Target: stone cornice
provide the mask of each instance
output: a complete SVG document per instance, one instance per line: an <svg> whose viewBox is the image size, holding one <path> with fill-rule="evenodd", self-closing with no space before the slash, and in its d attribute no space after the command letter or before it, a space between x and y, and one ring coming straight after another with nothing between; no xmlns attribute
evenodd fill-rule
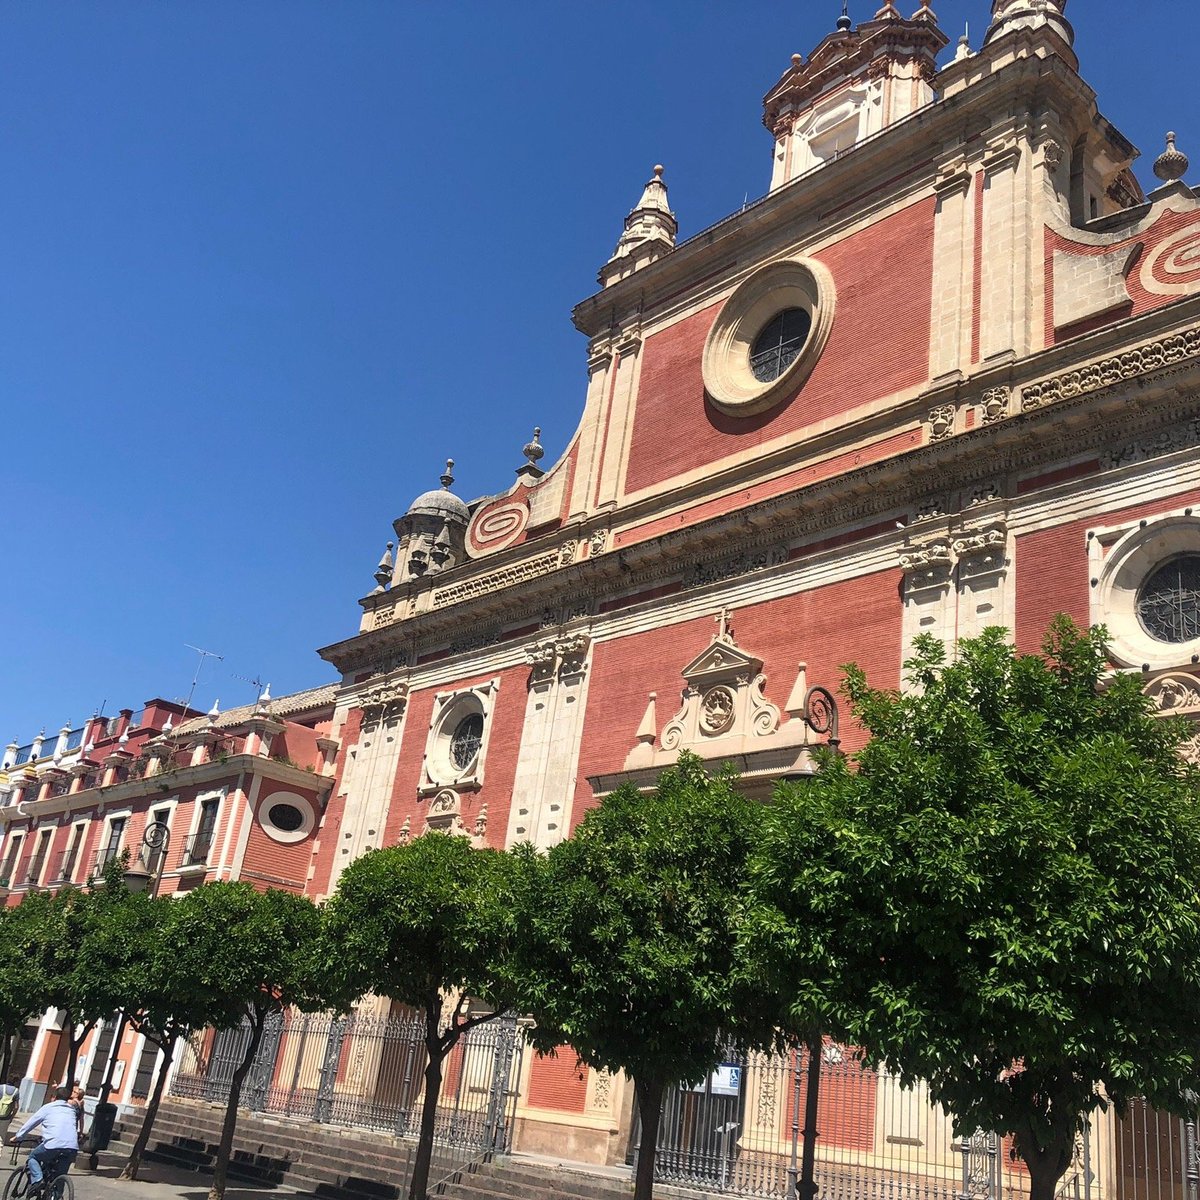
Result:
<svg viewBox="0 0 1200 1200"><path fill-rule="evenodd" d="M1089 373L1090 351L1106 351L1108 338L1093 336L987 372L969 381L940 382L938 395L961 393L958 403L973 403L995 388L999 373L1012 380L1014 398L1059 380L1068 354L1076 365L1066 374L1079 374L1095 383L1059 397L1052 405L1022 412L1016 403L1001 418L763 502L509 584L457 604L337 643L320 652L343 671L367 669L380 656L404 646L407 667L446 644L466 625L492 631L479 645L507 640L534 624L549 627L596 612L600 603L669 585L683 591L700 563L715 565L691 585L701 587L781 564L833 532L908 513L917 496L974 487L1011 476L1093 451L1114 463L1113 452L1141 440L1154 454L1154 435L1164 427L1200 416L1200 326L1178 328L1179 317L1200 306L1198 298L1171 306L1171 318L1158 313L1125 324L1124 373ZM1148 332L1160 324L1173 331L1157 341L1128 344L1130 331ZM1175 347L1174 358L1155 349L1160 341Z"/></svg>
<svg viewBox="0 0 1200 1200"><path fill-rule="evenodd" d="M0 827L30 819L38 820L102 806L106 808L116 804L127 804L142 798L154 800L183 788L205 784L236 783L241 774L256 774L271 780L318 791L333 784L333 777L319 774L280 760L240 753L221 761L215 761L163 771L148 777L102 787L95 787L33 803L0 808Z"/></svg>

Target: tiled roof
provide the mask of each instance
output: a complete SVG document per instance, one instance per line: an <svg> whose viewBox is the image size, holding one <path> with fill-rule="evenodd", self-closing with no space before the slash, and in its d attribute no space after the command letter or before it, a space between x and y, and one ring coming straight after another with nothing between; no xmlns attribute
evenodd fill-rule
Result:
<svg viewBox="0 0 1200 1200"><path fill-rule="evenodd" d="M268 701L267 708L270 715L277 718L290 718L333 705L338 686L332 683L283 696L275 697ZM217 729L239 725L255 713L257 705L251 704L233 708L220 713L213 723ZM197 732L209 726L208 715L184 722L176 731L176 736Z"/></svg>

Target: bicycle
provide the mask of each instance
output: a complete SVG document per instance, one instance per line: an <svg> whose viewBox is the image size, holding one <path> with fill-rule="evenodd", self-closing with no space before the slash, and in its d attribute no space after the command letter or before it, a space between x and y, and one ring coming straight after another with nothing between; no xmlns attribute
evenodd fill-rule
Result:
<svg viewBox="0 0 1200 1200"><path fill-rule="evenodd" d="M28 1154L24 1163L20 1163L20 1150L27 1145L31 1150L37 1143L28 1139L12 1142L11 1162L15 1167L9 1174L0 1200L74 1200L73 1182L65 1171L52 1179L43 1179L42 1184L34 1185L31 1179L28 1166Z"/></svg>

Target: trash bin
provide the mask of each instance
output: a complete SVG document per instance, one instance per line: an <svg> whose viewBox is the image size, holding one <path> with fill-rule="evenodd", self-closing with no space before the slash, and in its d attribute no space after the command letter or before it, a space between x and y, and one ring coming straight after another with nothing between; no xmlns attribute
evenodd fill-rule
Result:
<svg viewBox="0 0 1200 1200"><path fill-rule="evenodd" d="M108 1102L96 1105L93 1115L90 1130L81 1149L90 1154L90 1163L94 1171L97 1164L99 1152L107 1149L111 1140L118 1110L116 1105Z"/></svg>

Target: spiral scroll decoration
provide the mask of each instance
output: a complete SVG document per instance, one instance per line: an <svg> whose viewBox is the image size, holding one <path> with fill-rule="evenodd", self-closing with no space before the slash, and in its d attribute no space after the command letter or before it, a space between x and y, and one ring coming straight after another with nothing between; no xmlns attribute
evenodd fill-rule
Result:
<svg viewBox="0 0 1200 1200"><path fill-rule="evenodd" d="M1140 270L1140 280L1145 290L1158 295L1178 295L1190 293L1200 288L1200 226L1192 225L1169 236L1148 254Z"/></svg>
<svg viewBox="0 0 1200 1200"><path fill-rule="evenodd" d="M804 704L804 719L815 734L828 734L828 744L835 752L840 747L839 718L837 703L832 693L825 687L818 685L809 688L806 694Z"/></svg>
<svg viewBox="0 0 1200 1200"><path fill-rule="evenodd" d="M527 504L516 502L508 502L478 513L468 529L467 548L471 557L476 558L497 552L515 543L527 526L530 514Z"/></svg>

